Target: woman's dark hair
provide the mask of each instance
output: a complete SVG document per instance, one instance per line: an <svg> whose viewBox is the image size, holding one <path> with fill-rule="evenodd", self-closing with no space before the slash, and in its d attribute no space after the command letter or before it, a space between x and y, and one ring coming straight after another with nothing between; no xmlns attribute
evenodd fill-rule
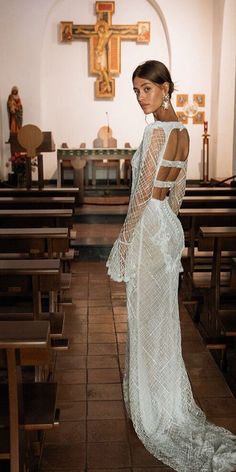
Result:
<svg viewBox="0 0 236 472"><path fill-rule="evenodd" d="M154 60L149 60L138 66L134 71L132 77L132 81L133 81L135 77L144 78L160 85L161 85L165 82L169 82L169 96L171 97L172 94L174 90L174 84L172 81L170 73L166 66L161 62Z"/></svg>

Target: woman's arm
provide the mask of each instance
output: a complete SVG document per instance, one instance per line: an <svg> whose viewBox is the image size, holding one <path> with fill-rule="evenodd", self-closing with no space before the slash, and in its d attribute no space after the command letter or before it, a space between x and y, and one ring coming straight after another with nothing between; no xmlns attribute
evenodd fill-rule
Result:
<svg viewBox="0 0 236 472"><path fill-rule="evenodd" d="M114 280L120 281L125 280L125 271L126 257L129 245L131 242L134 234L135 228L140 219L145 208L152 196L153 184L156 173L158 159L165 143L165 131L161 128L155 128L150 135L144 138L144 155L141 164L139 174L138 181L131 198L126 218L118 238L114 245L108 260L107 265L109 268L109 273Z"/></svg>

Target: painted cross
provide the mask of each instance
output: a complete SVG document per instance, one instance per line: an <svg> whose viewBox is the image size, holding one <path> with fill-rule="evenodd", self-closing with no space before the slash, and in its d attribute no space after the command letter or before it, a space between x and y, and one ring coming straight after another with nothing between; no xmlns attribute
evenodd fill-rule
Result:
<svg viewBox="0 0 236 472"><path fill-rule="evenodd" d="M121 40L136 40L137 43L148 43L150 39L150 22L146 21L141 21L133 25L112 25L112 16L115 11L115 1L96 1L96 9L97 21L95 25L81 25L68 21L62 21L60 24L60 38L61 42L71 43L74 40L85 39L89 39L89 61L90 59L89 69L90 73L98 76L95 85L95 94L96 98L111 98L115 96L115 82L114 75L120 74L120 56Z"/></svg>

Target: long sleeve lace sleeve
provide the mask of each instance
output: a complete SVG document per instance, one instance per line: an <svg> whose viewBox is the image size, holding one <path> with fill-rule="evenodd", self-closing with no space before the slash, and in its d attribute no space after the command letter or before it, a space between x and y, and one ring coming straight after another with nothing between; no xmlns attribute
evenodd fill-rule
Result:
<svg viewBox="0 0 236 472"><path fill-rule="evenodd" d="M143 140L140 166L137 178L137 182L134 182L131 195L130 202L126 218L118 238L115 242L107 262L108 273L114 281L128 281L128 277L126 273L126 260L130 245L137 225L148 202L152 195L153 184L156 173L158 159L165 143L165 134L163 128L156 128L158 129L153 129L151 133L148 129Z"/></svg>

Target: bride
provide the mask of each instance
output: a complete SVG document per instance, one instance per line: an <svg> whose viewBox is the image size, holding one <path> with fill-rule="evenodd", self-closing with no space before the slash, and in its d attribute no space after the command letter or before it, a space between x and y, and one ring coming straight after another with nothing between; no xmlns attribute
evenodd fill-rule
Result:
<svg viewBox="0 0 236 472"><path fill-rule="evenodd" d="M177 215L185 190L187 161L189 150L189 137L186 128L179 122L170 101L174 86L169 72L165 65L158 61L151 60L137 67L132 76L134 91L138 101L145 114L153 113L155 121L146 126L142 141L132 160L132 190L127 216L118 238L115 242L107 262L108 273L114 281L126 281L127 293L128 323L128 337L126 353L126 361L123 388L127 412L132 421L137 434L149 452L163 462L179 472L232 472L236 470L236 437L228 431L209 423L204 414L194 401L190 384L182 357L178 302L178 284L181 268L181 254L184 247L184 236L182 227Z"/></svg>

